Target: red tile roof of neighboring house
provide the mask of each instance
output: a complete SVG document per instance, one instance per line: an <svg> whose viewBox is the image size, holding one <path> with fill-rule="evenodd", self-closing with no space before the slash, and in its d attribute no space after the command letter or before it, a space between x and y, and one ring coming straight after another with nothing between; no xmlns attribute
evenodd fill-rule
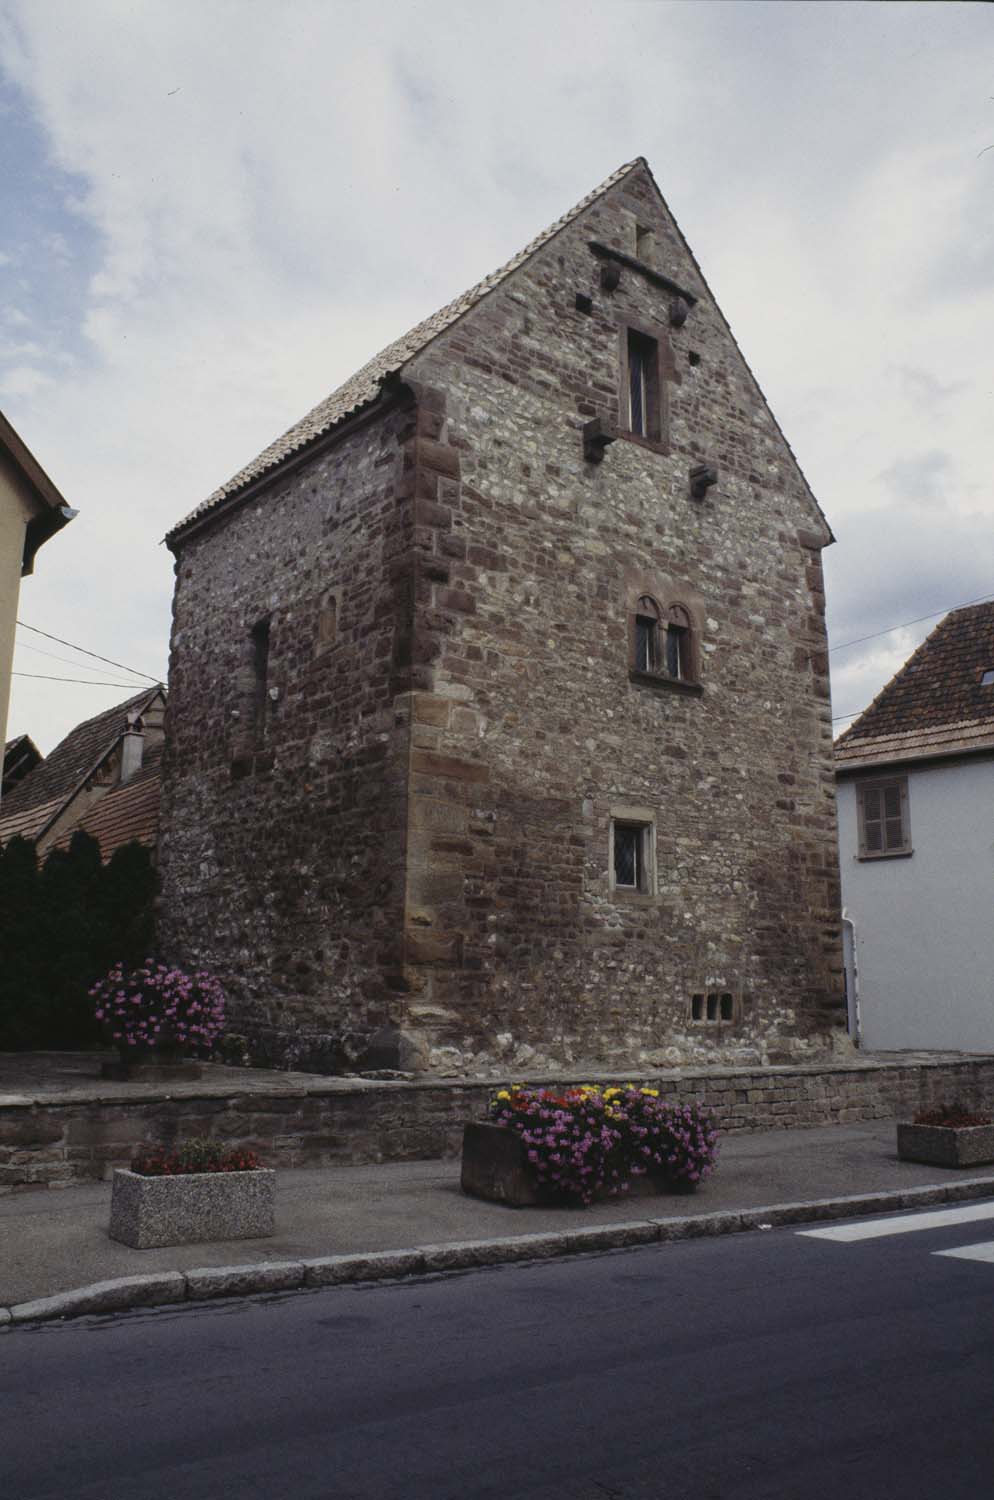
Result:
<svg viewBox="0 0 994 1500"><path fill-rule="evenodd" d="M74 831L83 831L97 840L104 861L108 860L116 849L134 840L154 850L158 834L162 743L148 749L145 764L123 785L108 792L80 821L74 829L68 830L56 841L55 847L67 847Z"/></svg>
<svg viewBox="0 0 994 1500"><path fill-rule="evenodd" d="M994 671L994 601L949 612L864 712L835 743L835 762L837 771L887 763L994 750L994 681L984 686L983 674Z"/></svg>
<svg viewBox="0 0 994 1500"><path fill-rule="evenodd" d="M142 712L163 689L158 685L144 690L130 699L75 727L51 753L0 802L0 843L18 835L29 838L37 838L55 815L116 745L127 728L129 715Z"/></svg>

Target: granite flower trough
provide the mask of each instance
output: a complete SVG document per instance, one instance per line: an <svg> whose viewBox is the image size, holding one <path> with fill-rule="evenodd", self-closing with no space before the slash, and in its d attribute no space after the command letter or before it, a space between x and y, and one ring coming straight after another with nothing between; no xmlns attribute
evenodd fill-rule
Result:
<svg viewBox="0 0 994 1500"><path fill-rule="evenodd" d="M184 1175L146 1176L127 1169L114 1170L109 1237L137 1249L192 1243L261 1238L275 1234L276 1173L273 1169L260 1168L246 1171L188 1173Z"/></svg>

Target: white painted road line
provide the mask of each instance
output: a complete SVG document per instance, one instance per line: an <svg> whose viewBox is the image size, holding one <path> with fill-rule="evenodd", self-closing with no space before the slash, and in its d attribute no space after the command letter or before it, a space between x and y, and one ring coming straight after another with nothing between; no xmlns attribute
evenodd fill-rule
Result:
<svg viewBox="0 0 994 1500"><path fill-rule="evenodd" d="M951 1257L990 1263L994 1263L994 1241L963 1247L933 1252L933 1254Z"/></svg>
<svg viewBox="0 0 994 1500"><path fill-rule="evenodd" d="M866 1222L841 1224L821 1229L798 1231L799 1235L839 1242L851 1242L935 1229L972 1222L994 1219L994 1202L984 1202L944 1210L930 1211Z"/></svg>

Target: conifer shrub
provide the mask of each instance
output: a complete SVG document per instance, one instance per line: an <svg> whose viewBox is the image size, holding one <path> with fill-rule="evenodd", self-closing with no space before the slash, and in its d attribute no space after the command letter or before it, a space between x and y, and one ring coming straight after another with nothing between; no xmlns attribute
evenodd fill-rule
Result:
<svg viewBox="0 0 994 1500"><path fill-rule="evenodd" d="M97 841L77 830L66 849L53 849L41 863L33 843L17 837L0 850L0 1050L41 1050L89 1047L100 1042L100 1029L87 991L117 959L134 966L154 947L154 901L157 879L148 849L137 843L122 847L103 865Z"/></svg>

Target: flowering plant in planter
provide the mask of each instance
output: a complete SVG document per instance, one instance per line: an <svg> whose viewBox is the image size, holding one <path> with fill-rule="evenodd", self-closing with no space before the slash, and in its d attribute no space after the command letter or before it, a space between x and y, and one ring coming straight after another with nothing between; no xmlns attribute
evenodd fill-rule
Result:
<svg viewBox="0 0 994 1500"><path fill-rule="evenodd" d="M143 964L127 972L119 962L88 991L95 1004L94 1014L109 1040L116 1044L124 1059L147 1052L208 1055L225 1024L225 994L218 980L202 970L189 974L148 957Z"/></svg>
<svg viewBox="0 0 994 1500"><path fill-rule="evenodd" d="M131 1162L130 1170L143 1176L177 1176L208 1172L223 1173L259 1170L262 1164L257 1154L248 1148L227 1146L222 1142L203 1137L193 1137L171 1152L161 1145L140 1150Z"/></svg>
<svg viewBox="0 0 994 1500"><path fill-rule="evenodd" d="M944 1103L934 1108L920 1111L913 1117L913 1124L950 1129L989 1126L993 1123L991 1115L972 1111L957 1101L950 1103Z"/></svg>
<svg viewBox="0 0 994 1500"><path fill-rule="evenodd" d="M598 1192L616 1193L626 1191L630 1178L648 1174L675 1186L695 1187L714 1170L718 1138L709 1112L698 1104L671 1104L659 1099L658 1090L628 1086L579 1085L562 1091L516 1087L499 1090L490 1103L490 1121L519 1134L537 1182L559 1196L589 1204Z"/></svg>

